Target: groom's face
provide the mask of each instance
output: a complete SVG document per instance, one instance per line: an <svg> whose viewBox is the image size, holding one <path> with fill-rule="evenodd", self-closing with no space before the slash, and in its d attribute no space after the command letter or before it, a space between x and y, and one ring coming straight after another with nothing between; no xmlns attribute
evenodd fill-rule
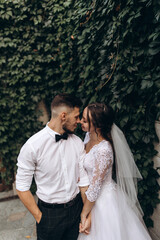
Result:
<svg viewBox="0 0 160 240"><path fill-rule="evenodd" d="M80 116L79 109L80 108L75 107L71 112L67 113L65 122L63 124L62 128L63 128L65 132L69 133L73 133L76 128L78 123L80 123L79 114Z"/></svg>

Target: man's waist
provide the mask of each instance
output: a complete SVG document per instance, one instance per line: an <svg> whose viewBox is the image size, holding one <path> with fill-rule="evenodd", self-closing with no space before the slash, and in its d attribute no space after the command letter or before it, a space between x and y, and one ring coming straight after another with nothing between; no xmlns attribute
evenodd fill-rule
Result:
<svg viewBox="0 0 160 240"><path fill-rule="evenodd" d="M48 208L67 208L72 206L76 203L81 199L81 195L79 192L76 197L69 201L65 203L49 203L45 202L38 198L38 203L42 206Z"/></svg>
<svg viewBox="0 0 160 240"><path fill-rule="evenodd" d="M68 202L74 198L75 198L78 193L79 193L79 189L77 185L75 188L71 188L68 192L68 189L57 189L50 187L50 190L47 186L45 189L37 187L37 189L36 194L38 198L47 203L61 204Z"/></svg>

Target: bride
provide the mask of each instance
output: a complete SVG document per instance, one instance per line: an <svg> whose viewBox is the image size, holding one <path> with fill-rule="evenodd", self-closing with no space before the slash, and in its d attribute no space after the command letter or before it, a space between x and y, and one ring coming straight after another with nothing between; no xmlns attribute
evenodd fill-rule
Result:
<svg viewBox="0 0 160 240"><path fill-rule="evenodd" d="M122 132L113 122L114 120L114 114L112 108L101 103L94 103L89 105L84 109L81 123L83 131L87 132L85 140L86 154L84 162L84 166L88 173L90 184L85 193L84 206L81 215L80 232L78 240L147 240L151 240L142 218L143 214L137 198L136 183L138 178L141 178L139 171L134 162L133 156ZM116 181L114 181L112 175L115 164Z"/></svg>

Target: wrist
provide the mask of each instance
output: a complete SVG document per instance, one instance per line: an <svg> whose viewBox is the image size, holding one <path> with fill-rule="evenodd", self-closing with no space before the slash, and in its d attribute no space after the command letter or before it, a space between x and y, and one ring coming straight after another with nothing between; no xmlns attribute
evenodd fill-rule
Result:
<svg viewBox="0 0 160 240"><path fill-rule="evenodd" d="M39 223L42 217L42 212L40 211L34 216L37 223Z"/></svg>
<svg viewBox="0 0 160 240"><path fill-rule="evenodd" d="M88 216L88 212L84 210L83 210L81 214L81 217L86 218Z"/></svg>

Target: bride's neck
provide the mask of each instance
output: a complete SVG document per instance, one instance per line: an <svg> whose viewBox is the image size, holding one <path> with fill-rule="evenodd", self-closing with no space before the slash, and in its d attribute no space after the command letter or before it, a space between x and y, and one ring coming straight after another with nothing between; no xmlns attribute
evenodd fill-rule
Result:
<svg viewBox="0 0 160 240"><path fill-rule="evenodd" d="M104 139L99 132L95 133L97 132L90 132L90 141L95 142L99 142L103 140L104 140Z"/></svg>

